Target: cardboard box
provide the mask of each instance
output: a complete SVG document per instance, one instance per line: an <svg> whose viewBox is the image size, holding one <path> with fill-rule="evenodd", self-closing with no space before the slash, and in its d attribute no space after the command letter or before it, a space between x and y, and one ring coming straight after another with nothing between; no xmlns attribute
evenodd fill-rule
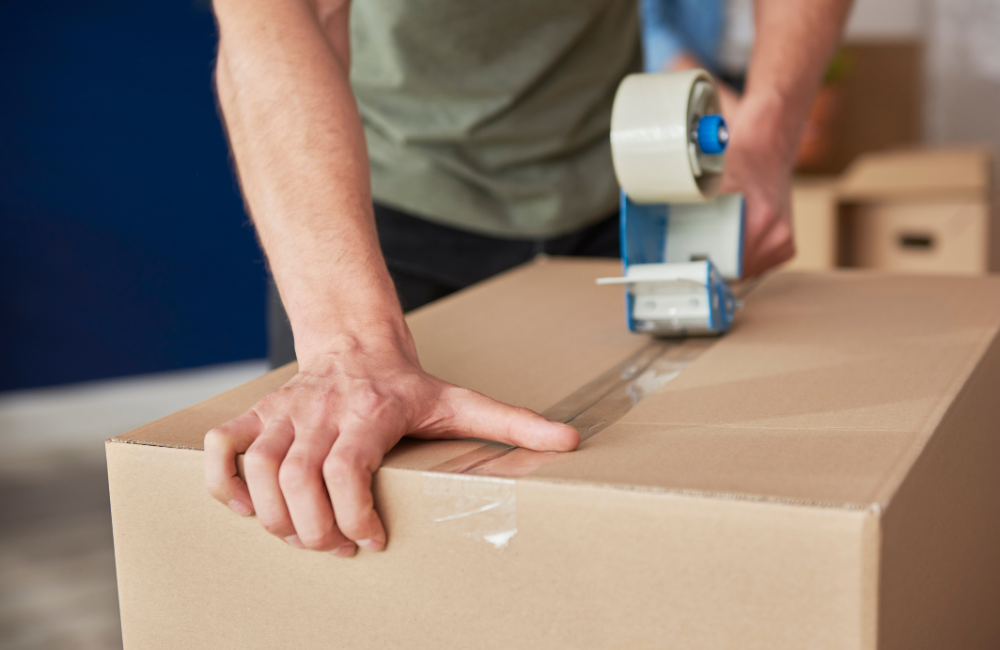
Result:
<svg viewBox="0 0 1000 650"><path fill-rule="evenodd" d="M404 442L389 454L375 479L376 503L390 533L387 551L346 560L294 549L209 498L203 485L202 435L285 382L295 369L289 367L107 442L107 450L125 650L312 648L588 648L835 649L996 648L1000 643L1000 399L1000 278L934 278L853 272L773 275L750 293L731 333L723 338L661 343L626 332L620 290L593 285L595 278L619 272L616 262L552 260L528 265L419 310L408 318L426 369L449 380L572 422L589 436L576 453L538 454L474 441Z"/></svg>
<svg viewBox="0 0 1000 650"><path fill-rule="evenodd" d="M995 223L992 186L992 155L989 149L976 146L941 148L925 148L872 153L859 157L840 178L798 178L793 186L792 207L798 254L787 267L802 270L819 270L837 267L871 268L897 272L974 275L1000 270L1000 230Z"/></svg>
<svg viewBox="0 0 1000 650"><path fill-rule="evenodd" d="M922 138L922 109L924 102L924 45L921 40L909 38L868 38L852 40L844 44L839 55L844 63L841 78L824 86L816 101L825 102L828 106L814 106L814 112L827 113L827 120L822 123L826 145L821 159L804 161L798 171L826 175L841 174L860 154L919 143Z"/></svg>
<svg viewBox="0 0 1000 650"><path fill-rule="evenodd" d="M796 256L784 267L789 270L816 271L835 269L838 265L839 205L837 198L837 186L835 178L807 178L795 178L792 189L792 211L793 225L796 247Z"/></svg>
<svg viewBox="0 0 1000 650"><path fill-rule="evenodd" d="M907 150L863 156L846 171L838 184L838 195L842 208L846 258L843 265L903 272L962 274L973 275L986 273L996 268L998 255L992 244L991 154L988 149L977 147Z"/></svg>

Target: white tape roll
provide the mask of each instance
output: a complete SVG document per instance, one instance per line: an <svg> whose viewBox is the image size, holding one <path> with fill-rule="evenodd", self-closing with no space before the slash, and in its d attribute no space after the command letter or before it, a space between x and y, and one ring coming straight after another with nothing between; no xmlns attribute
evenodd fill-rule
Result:
<svg viewBox="0 0 1000 650"><path fill-rule="evenodd" d="M697 147L695 134L700 117L721 113L717 92L710 75L701 69L690 71L629 75L620 84L614 102L611 123L611 138L613 162L619 184L632 201L639 203L686 203L707 201L715 196L720 184L724 154L707 156Z"/></svg>

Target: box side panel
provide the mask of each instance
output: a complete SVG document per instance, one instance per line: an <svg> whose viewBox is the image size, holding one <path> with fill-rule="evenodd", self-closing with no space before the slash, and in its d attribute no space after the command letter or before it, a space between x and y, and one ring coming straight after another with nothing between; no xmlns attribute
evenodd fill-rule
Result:
<svg viewBox="0 0 1000 650"><path fill-rule="evenodd" d="M984 201L959 201L891 202L874 202L854 205L849 211L853 222L853 263L858 267L887 270L896 272L977 275L988 271L988 235L989 205Z"/></svg>
<svg viewBox="0 0 1000 650"><path fill-rule="evenodd" d="M880 589L880 614L879 647L885 650L932 648L1000 648L1000 398L1000 342L995 340L885 511Z"/></svg>
<svg viewBox="0 0 1000 650"><path fill-rule="evenodd" d="M792 189L792 209L796 251L796 256L783 268L791 270L830 270L837 266L837 230L838 210L835 186L833 180L816 181L809 179L797 179Z"/></svg>
<svg viewBox="0 0 1000 650"><path fill-rule="evenodd" d="M255 519L238 518L203 492L201 452L112 443L109 459L125 650L320 648L455 648L584 649L588 648L837 649L872 648L871 576L873 515L867 512L692 498L527 480L506 483L503 522L515 524L501 543L482 538L476 526L440 516L439 481L465 480L475 489L489 481L390 469L376 475L377 500L391 536L388 551L344 560L294 549L263 532Z"/></svg>

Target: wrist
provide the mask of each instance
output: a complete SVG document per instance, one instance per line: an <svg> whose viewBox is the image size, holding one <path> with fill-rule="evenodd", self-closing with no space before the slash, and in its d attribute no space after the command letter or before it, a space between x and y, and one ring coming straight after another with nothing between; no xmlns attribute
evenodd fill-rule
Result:
<svg viewBox="0 0 1000 650"><path fill-rule="evenodd" d="M325 328L296 329L293 325L296 354L301 370L307 371L314 368L326 366L329 361L348 355L363 355L375 358L396 357L402 356L412 364L418 365L415 345L405 321L401 319L397 322L389 320L356 321L348 324L337 323Z"/></svg>
<svg viewBox="0 0 1000 650"><path fill-rule="evenodd" d="M804 116L792 100L786 95L774 89L751 90L741 99L734 128L734 143L754 151L756 156L769 158L772 163L790 170L794 164L799 135L804 122Z"/></svg>
<svg viewBox="0 0 1000 650"><path fill-rule="evenodd" d="M394 284L379 255L375 268L355 269L340 267L330 270L317 263L292 265L280 276L275 268L274 277L279 289L295 340L296 355L302 366L314 358L353 350L390 347L410 351L413 347L412 338L404 318ZM373 256L361 256L370 260Z"/></svg>

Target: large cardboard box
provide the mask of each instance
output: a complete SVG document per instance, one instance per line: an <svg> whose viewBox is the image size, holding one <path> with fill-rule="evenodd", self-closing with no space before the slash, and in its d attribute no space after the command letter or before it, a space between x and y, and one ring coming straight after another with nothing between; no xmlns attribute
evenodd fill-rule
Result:
<svg viewBox="0 0 1000 650"><path fill-rule="evenodd" d="M405 442L392 451L375 477L376 500L390 536L387 551L346 560L294 549L209 498L203 485L202 435L280 385L295 371L289 367L107 442L107 450L125 650L324 648L514 648L885 649L1000 648L1000 340L1000 279L889 276L860 272L773 275L751 292L732 332L719 340L656 341L625 331L620 289L594 286L594 279L619 272L615 262L552 260L528 265L418 311L408 318L426 369L449 380L574 423L587 438L576 453L540 454L475 441Z"/></svg>

